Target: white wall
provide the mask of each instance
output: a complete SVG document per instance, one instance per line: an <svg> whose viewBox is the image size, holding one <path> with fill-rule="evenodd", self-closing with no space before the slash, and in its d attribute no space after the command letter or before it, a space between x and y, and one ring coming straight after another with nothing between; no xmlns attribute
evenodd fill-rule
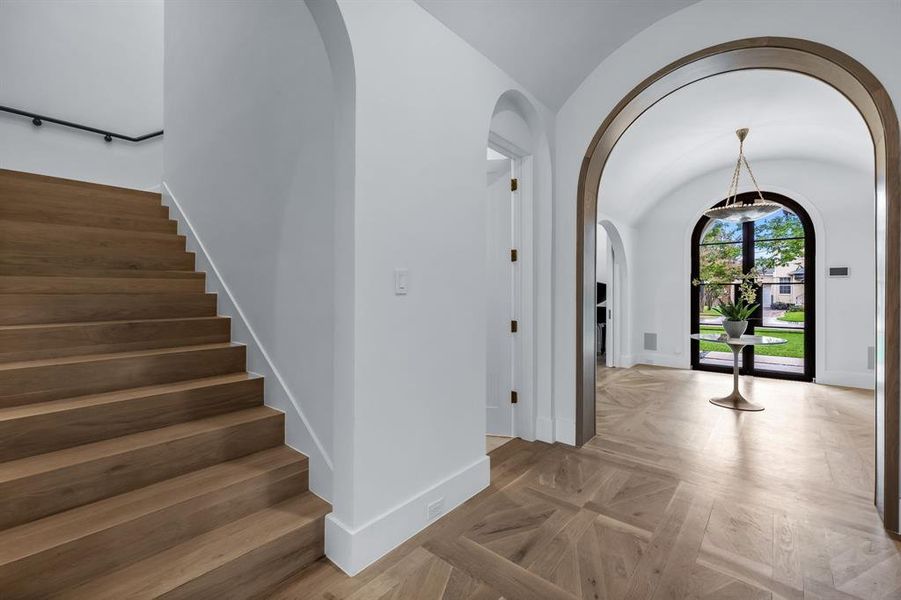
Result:
<svg viewBox="0 0 901 600"><path fill-rule="evenodd" d="M335 101L328 58L315 22L304 3L274 1L215 3L174 0L166 2L166 143L164 159L165 185L219 274L220 308L235 318L235 340L249 344L249 369L266 374L266 403L287 412L286 442L311 457L311 488L323 497L331 498L330 457L333 445L334 229L333 108Z"/></svg>
<svg viewBox="0 0 901 600"><path fill-rule="evenodd" d="M163 0L140 0L126 3L95 0L1 0L0 5L0 101L3 105L133 136L143 135L163 128ZM163 140L158 138L135 144L119 140L106 144L101 136L46 123L38 129L27 118L0 112L0 167L141 189L155 189L160 185Z"/></svg>
<svg viewBox="0 0 901 600"><path fill-rule="evenodd" d="M484 453L485 385L485 277L484 160L490 120L499 96L518 85L412 1L385 3L339 2L354 51L356 78L356 185L353 223L339 223L339 227L354 227L355 301L352 314L338 312L338 322L353 320L353 349L338 360L353 367L354 401L336 416L335 439L353 450L335 461L335 490L334 511L327 522L326 545L328 557L352 574L428 524L426 505L442 498L446 512L488 484L488 461ZM393 282L395 268L410 269L409 295L395 296ZM552 121L547 111L530 98L545 123Z"/></svg>
<svg viewBox="0 0 901 600"><path fill-rule="evenodd" d="M556 125L555 246L554 300L555 352L554 364L555 402L559 418L572 419L574 414L575 382L575 250L577 185L582 159L592 137L603 119L620 99L642 80L670 62L705 47L740 38L769 35L805 38L832 46L846 52L869 68L888 90L896 107L901 105L901 71L897 67L897 58L901 53L901 39L895 33L901 18L901 3L894 0L816 3L816 18L811 18L812 3L798 0L745 2L734 0L704 0L659 21L627 42L593 71L558 113Z"/></svg>
<svg viewBox="0 0 901 600"><path fill-rule="evenodd" d="M873 388L874 372L867 368L867 352L874 339L875 274L874 270L875 250L873 241L874 195L872 170L849 169L840 165L801 160L783 160L757 161L754 166L761 188L791 197L805 208L813 221L816 235L816 380L823 383ZM718 170L666 193L645 216L638 227L633 276L633 347L639 349L638 362L688 368L690 361L690 237L696 223L705 209L722 199L722 171ZM831 279L824 275L830 266L851 266L851 278ZM658 334L658 352L643 351L643 336L645 332Z"/></svg>

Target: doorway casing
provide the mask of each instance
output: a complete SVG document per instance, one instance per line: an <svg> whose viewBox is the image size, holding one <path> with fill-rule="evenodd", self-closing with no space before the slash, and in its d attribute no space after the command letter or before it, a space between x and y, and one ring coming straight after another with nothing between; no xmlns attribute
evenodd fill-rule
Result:
<svg viewBox="0 0 901 600"><path fill-rule="evenodd" d="M753 69L775 69L795 72L814 77L830 85L849 100L864 118L873 140L875 154L876 242L876 410L877 468L875 502L886 528L894 532L899 532L899 394L901 390L901 293L898 281L901 276L901 146L897 116L887 90L868 69L851 57L831 47L802 39L758 36L706 48L673 62L644 80L620 101L603 121L586 150L579 177L577 202L576 361L576 443L580 446L595 436L595 280L597 200L603 170L616 143L632 123L657 102L679 89L702 79L729 72Z"/></svg>
<svg viewBox="0 0 901 600"><path fill-rule="evenodd" d="M518 322L518 330L512 338L513 379L511 391L516 391L519 397L518 404L512 407L513 421L510 435L529 440L535 440L535 394L533 382L534 364L534 303L533 246L534 158L532 153L494 131L489 131L488 147L510 158L512 165L512 177L518 181L514 214L513 233L513 246L517 249L518 257L514 266L513 303L510 318Z"/></svg>

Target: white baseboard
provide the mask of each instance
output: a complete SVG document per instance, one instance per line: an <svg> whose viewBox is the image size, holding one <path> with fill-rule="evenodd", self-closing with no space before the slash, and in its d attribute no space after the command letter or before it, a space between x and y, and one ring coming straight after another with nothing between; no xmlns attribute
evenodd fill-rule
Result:
<svg viewBox="0 0 901 600"><path fill-rule="evenodd" d="M646 353L637 357L636 364L642 364L682 369L686 369L690 367L690 361L685 357L681 355L657 353Z"/></svg>
<svg viewBox="0 0 901 600"><path fill-rule="evenodd" d="M558 442L569 445L574 446L576 442L576 424L574 420L561 418L559 417L555 419L554 436L555 441Z"/></svg>
<svg viewBox="0 0 901 600"><path fill-rule="evenodd" d="M554 443L554 425L553 420L547 417L538 417L536 424L536 440L549 443Z"/></svg>
<svg viewBox="0 0 901 600"><path fill-rule="evenodd" d="M816 379L816 383L820 384L867 389L875 389L875 375L873 371L860 372L836 371L828 370L817 374Z"/></svg>
<svg viewBox="0 0 901 600"><path fill-rule="evenodd" d="M232 339L246 345L248 370L265 377L264 393L266 405L277 409L285 413L285 443L306 455L310 461L310 490L327 501L331 500L333 466L330 458L309 423L299 403L290 391L259 340L229 288L223 279L177 199L167 184L163 182L161 190L163 203L170 208L170 217L177 220L179 232L186 236L187 250L195 253L197 269L206 273L206 291L217 294L218 312L231 318Z"/></svg>
<svg viewBox="0 0 901 600"><path fill-rule="evenodd" d="M616 365L617 367L624 368L629 368L637 364L635 356L631 355L621 355L620 358L620 364Z"/></svg>
<svg viewBox="0 0 901 600"><path fill-rule="evenodd" d="M338 519L333 513L327 515L325 527L325 553L328 558L349 575L353 576L440 518L429 520L427 506L438 499L443 499L444 507L443 516L485 488L490 484L490 461L488 456L483 456L473 463L390 510L355 529L349 527Z"/></svg>

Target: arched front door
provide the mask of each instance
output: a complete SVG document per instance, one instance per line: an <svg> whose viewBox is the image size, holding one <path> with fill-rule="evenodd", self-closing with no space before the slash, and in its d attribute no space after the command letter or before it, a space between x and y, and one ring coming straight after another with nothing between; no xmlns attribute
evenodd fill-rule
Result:
<svg viewBox="0 0 901 600"><path fill-rule="evenodd" d="M783 205L782 210L754 222L731 223L702 216L694 228L691 243L691 312L691 333L722 333L721 318L714 309L719 303L735 301L739 296L739 284L743 275L754 273L757 309L749 320L747 334L766 335L787 339L786 345L746 347L740 359L741 371L750 375L807 381L812 381L815 375L815 232L809 215L798 203L783 195L765 192L766 199ZM691 363L694 369L732 373L733 353L726 345L692 340ZM756 191L737 195L738 202L757 198Z"/></svg>

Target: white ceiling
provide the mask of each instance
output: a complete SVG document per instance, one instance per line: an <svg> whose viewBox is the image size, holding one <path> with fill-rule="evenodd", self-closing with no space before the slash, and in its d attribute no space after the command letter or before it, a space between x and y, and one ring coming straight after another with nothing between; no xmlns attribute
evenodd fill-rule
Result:
<svg viewBox="0 0 901 600"><path fill-rule="evenodd" d="M695 2L697 0L416 0L422 7L506 72L554 111L558 109L595 67L627 40L660 19Z"/></svg>
<svg viewBox="0 0 901 600"><path fill-rule="evenodd" d="M628 224L635 224L646 211L672 190L708 173L722 172L723 197L727 190L738 152L738 141L734 132L741 127L749 127L751 131L745 143L745 153L762 188L766 187L766 165L754 166L767 160L802 158L867 170L873 170L873 145L863 119L847 99L825 83L796 73L772 70L753 70L718 75L687 86L665 98L642 115L626 132L616 145L605 167L599 193L599 201L603 212Z"/></svg>

